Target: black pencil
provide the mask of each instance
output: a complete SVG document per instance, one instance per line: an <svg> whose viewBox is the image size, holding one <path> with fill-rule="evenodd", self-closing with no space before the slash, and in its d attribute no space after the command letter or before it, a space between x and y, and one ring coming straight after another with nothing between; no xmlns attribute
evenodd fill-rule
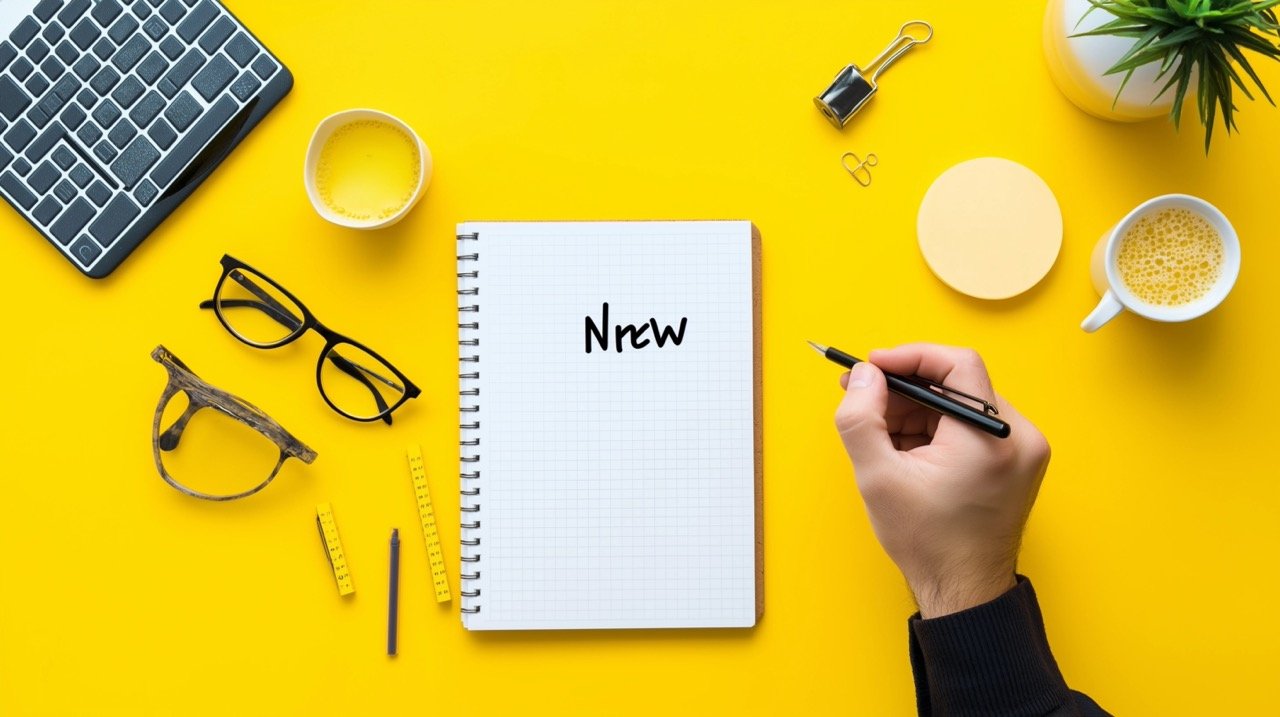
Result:
<svg viewBox="0 0 1280 717"><path fill-rule="evenodd" d="M398 535L398 529L393 529L390 540L390 566L389 589L388 624L387 633L387 654L394 657L397 653L398 591L399 559L399 551L400 543Z"/></svg>

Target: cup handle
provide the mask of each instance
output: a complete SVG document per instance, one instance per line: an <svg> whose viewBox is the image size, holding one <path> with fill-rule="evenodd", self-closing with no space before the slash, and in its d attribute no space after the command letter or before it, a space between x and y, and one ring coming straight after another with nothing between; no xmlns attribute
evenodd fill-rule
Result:
<svg viewBox="0 0 1280 717"><path fill-rule="evenodd" d="M1095 308L1080 325L1085 332L1093 333L1120 313L1124 308L1113 291L1107 290Z"/></svg>

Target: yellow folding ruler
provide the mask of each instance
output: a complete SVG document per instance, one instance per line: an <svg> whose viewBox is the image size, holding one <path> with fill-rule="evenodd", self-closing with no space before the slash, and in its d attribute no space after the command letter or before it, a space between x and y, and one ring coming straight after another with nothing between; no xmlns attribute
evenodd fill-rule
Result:
<svg viewBox="0 0 1280 717"><path fill-rule="evenodd" d="M420 447L415 445L406 450L425 542L432 574L435 596L438 603L450 602L451 595L427 480L424 462Z"/></svg>
<svg viewBox="0 0 1280 717"><path fill-rule="evenodd" d="M317 506L316 523L341 596L353 594L355 590L338 532L330 504L324 503Z"/></svg>

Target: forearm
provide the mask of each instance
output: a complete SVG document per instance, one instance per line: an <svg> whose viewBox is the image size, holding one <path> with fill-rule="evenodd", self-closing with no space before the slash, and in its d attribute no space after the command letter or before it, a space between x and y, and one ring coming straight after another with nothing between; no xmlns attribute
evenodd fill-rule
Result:
<svg viewBox="0 0 1280 717"><path fill-rule="evenodd" d="M1019 577L1016 586L993 600L969 609L934 619L922 619L918 614L909 620L911 660L916 684L918 712L921 716L1054 717L1107 715L1091 699L1068 688L1050 650L1035 592L1027 578Z"/></svg>

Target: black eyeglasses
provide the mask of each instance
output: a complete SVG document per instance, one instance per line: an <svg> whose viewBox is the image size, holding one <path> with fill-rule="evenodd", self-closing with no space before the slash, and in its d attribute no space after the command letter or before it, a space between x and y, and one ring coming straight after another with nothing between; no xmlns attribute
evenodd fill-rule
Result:
<svg viewBox="0 0 1280 717"><path fill-rule="evenodd" d="M255 348L274 349L292 342L309 330L314 330L327 340L317 364L316 375L318 387L326 403L343 416L358 421L382 421L392 424L391 413L406 401L419 395L420 391L405 375L371 349L326 327L292 294L276 282L244 263L225 254L221 261L223 269L212 299L200 303L201 309L213 309L221 324L237 339Z"/></svg>

